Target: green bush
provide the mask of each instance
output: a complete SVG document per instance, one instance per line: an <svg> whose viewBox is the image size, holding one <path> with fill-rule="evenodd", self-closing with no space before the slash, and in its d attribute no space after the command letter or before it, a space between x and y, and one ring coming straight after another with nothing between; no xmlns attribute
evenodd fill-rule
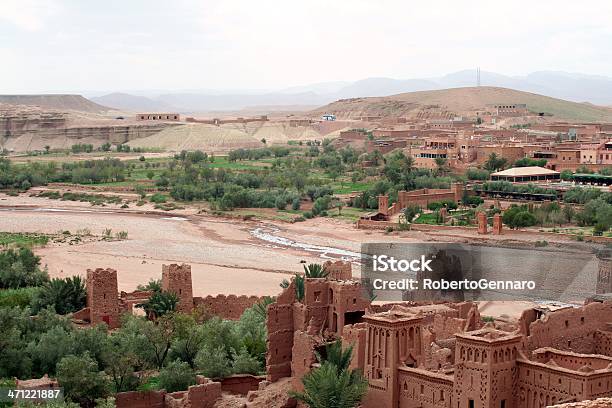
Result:
<svg viewBox="0 0 612 408"><path fill-rule="evenodd" d="M12 289L8 289L0 290L0 307L19 307L23 308L31 305L33 300L36 296L39 290L39 287L24 287L26 288Z"/></svg>
<svg viewBox="0 0 612 408"><path fill-rule="evenodd" d="M451 210L457 209L458 207L457 203L453 200L440 200L442 201L430 202L427 206L428 209L434 211L444 208Z"/></svg>
<svg viewBox="0 0 612 408"><path fill-rule="evenodd" d="M30 286L39 286L49 279L46 270L39 269L40 261L40 257L36 256L30 248L18 248L0 251L0 289L12 288L13 289Z"/></svg>
<svg viewBox="0 0 612 408"><path fill-rule="evenodd" d="M196 365L205 377L216 379L223 378L231 374L231 363L224 348L220 346L216 347L212 347L207 345L197 353L195 360Z"/></svg>
<svg viewBox="0 0 612 408"><path fill-rule="evenodd" d="M57 379L59 383L64 389L65 397L82 405L92 406L94 401L99 398L105 398L109 393L110 385L103 372L99 371L97 362L86 354L82 356L69 355L63 358L57 365Z"/></svg>
<svg viewBox="0 0 612 408"><path fill-rule="evenodd" d="M160 388L164 389L168 392L173 392L185 390L191 385L195 385L195 374L192 368L185 362L178 360L176 360L171 362L166 366L160 370L158 378Z"/></svg>
<svg viewBox="0 0 612 408"><path fill-rule="evenodd" d="M163 194L159 193L155 193L149 198L151 202L158 204L166 203L167 199L167 197Z"/></svg>

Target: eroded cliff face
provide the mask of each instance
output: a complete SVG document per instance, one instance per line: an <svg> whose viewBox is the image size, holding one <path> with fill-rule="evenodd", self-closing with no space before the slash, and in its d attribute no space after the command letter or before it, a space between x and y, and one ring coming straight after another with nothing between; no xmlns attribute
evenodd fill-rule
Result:
<svg viewBox="0 0 612 408"><path fill-rule="evenodd" d="M75 144L91 144L97 147L105 143L119 144L152 135L172 125L168 123L145 123L107 117L91 117L74 113L31 106L0 104L0 147L8 151L19 152L44 150L46 145L53 149L68 149Z"/></svg>

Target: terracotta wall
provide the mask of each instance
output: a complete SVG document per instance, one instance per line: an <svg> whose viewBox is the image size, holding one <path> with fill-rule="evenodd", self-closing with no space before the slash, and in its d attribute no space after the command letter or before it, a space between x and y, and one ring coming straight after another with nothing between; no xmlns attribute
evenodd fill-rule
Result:
<svg viewBox="0 0 612 408"><path fill-rule="evenodd" d="M235 394L246 395L250 391L254 391L258 390L260 381L265 380L265 376L258 376L247 374L239 374L224 378L221 382L221 387L223 392L227 392Z"/></svg>
<svg viewBox="0 0 612 408"><path fill-rule="evenodd" d="M140 391L124 392L116 394L115 399L116 408L164 408L164 397L166 393L164 390L159 391L152 390L150 391Z"/></svg>
<svg viewBox="0 0 612 408"><path fill-rule="evenodd" d="M605 303L590 303L581 308L562 309L545 315L542 319L537 320L529 325L529 335L526 340L526 349L532 351L544 347L549 347L586 354L593 354L597 348L597 338L594 333L607 327L607 323L612 322L612 302Z"/></svg>
<svg viewBox="0 0 612 408"><path fill-rule="evenodd" d="M252 296L221 295L213 296L204 297L196 297L193 299L194 307L204 306L208 312L209 312L224 319L234 320L238 320L245 310L262 301L264 297Z"/></svg>

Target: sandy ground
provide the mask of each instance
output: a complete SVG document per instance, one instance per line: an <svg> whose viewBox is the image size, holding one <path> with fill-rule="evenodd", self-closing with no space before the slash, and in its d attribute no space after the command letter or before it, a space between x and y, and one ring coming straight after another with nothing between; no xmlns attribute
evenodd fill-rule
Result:
<svg viewBox="0 0 612 408"><path fill-rule="evenodd" d="M110 228L113 232L128 231L128 239L120 241L95 240L77 245L52 244L36 250L52 277L85 275L87 268L106 267L117 269L120 290L130 291L152 278L161 278L161 264L186 262L192 265L194 295L201 296L220 294L275 295L280 292L279 283L291 274L302 270L302 263L321 262L331 257L337 259L342 255L265 241L255 234L264 232L298 243L343 250L349 253L359 253L361 244L367 242L417 242L430 241L465 242L483 239L472 232L442 230L427 234L416 231L386 234L378 231L356 230L353 225L344 221L326 218L319 218L296 224L233 220L197 214L196 209L187 209L169 214L158 212L143 213L148 207L135 207L125 210L113 205L105 207L93 207L86 203L53 200L25 195L13 197L0 194L0 231L54 233L65 230L74 233L85 228L100 237L105 229ZM529 302L490 302L481 304L482 314L518 317L522 310L530 306ZM538 235L509 233L502 236L486 236L490 239L510 241L533 241ZM354 273L359 276L359 266L354 266Z"/></svg>

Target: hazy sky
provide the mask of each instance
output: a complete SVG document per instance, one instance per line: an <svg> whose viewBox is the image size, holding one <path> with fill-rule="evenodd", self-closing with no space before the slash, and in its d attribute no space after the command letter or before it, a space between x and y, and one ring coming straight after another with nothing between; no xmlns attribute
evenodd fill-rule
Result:
<svg viewBox="0 0 612 408"><path fill-rule="evenodd" d="M397 78L431 77L478 66L483 70L512 75L520 75L539 70L555 70L612 76L612 0L514 0L510 1L446 0L420 2L405 0L199 0L119 0L115 1L45 0L0 0L0 93L29 93L98 90L105 91L147 89L273 89L324 81L351 80L382 76Z"/></svg>

